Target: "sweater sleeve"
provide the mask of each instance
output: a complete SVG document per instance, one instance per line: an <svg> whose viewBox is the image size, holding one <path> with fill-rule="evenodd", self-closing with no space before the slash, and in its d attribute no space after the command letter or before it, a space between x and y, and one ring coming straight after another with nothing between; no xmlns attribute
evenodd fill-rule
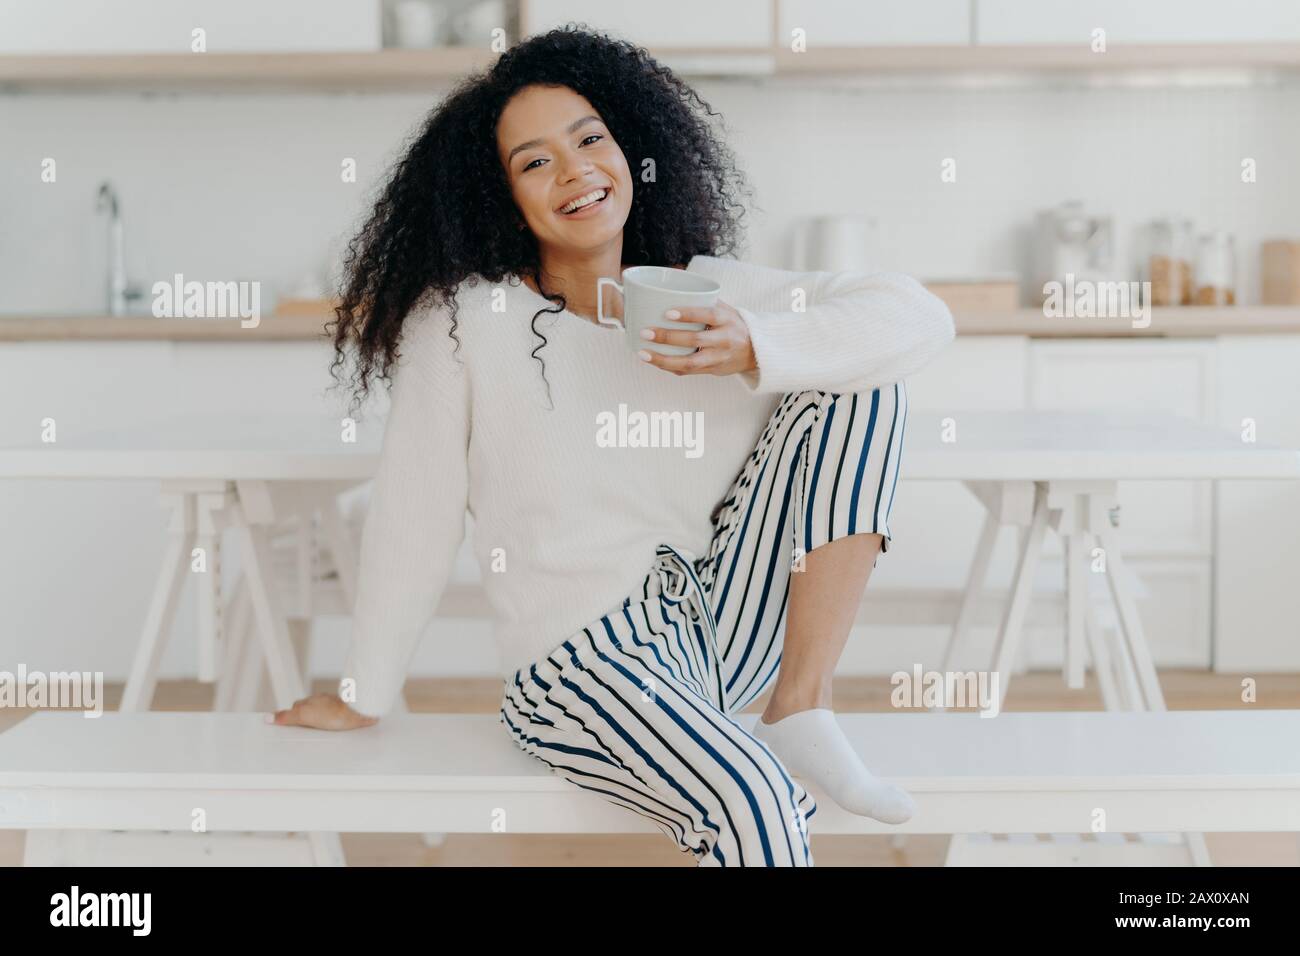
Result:
<svg viewBox="0 0 1300 956"><path fill-rule="evenodd" d="M467 369L452 353L454 346L441 310L413 314L404 329L400 357L392 374L391 400L370 501L363 528L351 641L340 684L340 695L355 711L377 717L389 712L400 694L408 667L423 630L435 612L464 536L468 489L467 464L470 412ZM347 681L354 681L355 698L348 694Z"/></svg>
<svg viewBox="0 0 1300 956"><path fill-rule="evenodd" d="M753 393L776 393L812 389L834 392L864 392L903 380L925 365L955 339L955 324L947 305L911 276L895 272L823 271L805 272L771 269L761 284L758 308L736 308L748 327L758 367L739 376ZM804 311L788 311L799 290L803 290L807 300Z"/></svg>

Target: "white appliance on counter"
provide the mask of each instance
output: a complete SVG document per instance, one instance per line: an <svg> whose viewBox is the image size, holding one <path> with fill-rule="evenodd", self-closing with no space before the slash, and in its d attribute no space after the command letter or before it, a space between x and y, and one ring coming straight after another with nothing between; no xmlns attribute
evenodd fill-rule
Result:
<svg viewBox="0 0 1300 956"><path fill-rule="evenodd" d="M1090 214L1079 201L1066 201L1037 215L1034 234L1034 287L1030 301L1042 301L1044 284L1053 281L1065 283L1067 276L1072 275L1075 281L1103 282L1116 280L1113 224L1111 218Z"/></svg>
<svg viewBox="0 0 1300 956"><path fill-rule="evenodd" d="M806 219L796 223L793 234L791 268L803 271L819 270L826 271L857 270L870 271L880 260L879 226L876 219L865 216L828 215Z"/></svg>

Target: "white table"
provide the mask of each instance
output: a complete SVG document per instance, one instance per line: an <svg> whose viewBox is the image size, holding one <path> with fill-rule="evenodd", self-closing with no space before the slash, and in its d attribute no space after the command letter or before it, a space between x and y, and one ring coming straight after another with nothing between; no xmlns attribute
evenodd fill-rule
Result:
<svg viewBox="0 0 1300 956"><path fill-rule="evenodd" d="M356 553L336 500L339 493L368 479L376 469L382 423L358 425L356 442L344 442L340 418L303 415L214 413L127 423L119 430L78 435L62 431L56 443L0 447L0 478L159 481L162 503L168 512L169 539L122 700L121 711L147 709L156 685L157 671L186 578L193 577L199 588L199 680L212 683L220 670L216 657L222 619L220 560L222 530L232 530L245 569L232 608L247 600L256 623L277 706L284 708L303 695L304 681L290 641L286 617L277 602L268 537L272 525L283 519L317 512L349 607L355 595ZM189 574L194 548L204 548L208 574Z"/></svg>
<svg viewBox="0 0 1300 956"><path fill-rule="evenodd" d="M948 414L911 410L906 427L904 478L978 481L1061 480L1080 481L1238 479L1283 479L1300 477L1300 450L1243 442L1235 433L1160 411L973 411ZM955 441L945 442L941 426L945 418L953 419Z"/></svg>
<svg viewBox="0 0 1300 956"><path fill-rule="evenodd" d="M1071 688L1083 687L1085 636L1094 655L1102 693L1109 709L1164 709L1164 701L1146 643L1118 536L1117 482L1136 480L1300 479L1300 451L1243 442L1234 434L1161 412L980 411L945 416L926 412L911 413L906 427L903 472L906 479L961 480L988 510L943 663L946 671L955 646L968 628L1001 525L1012 525L1022 530L1015 577L999 634L993 669L999 674L1000 708L1022 637L1023 625L1047 527L1055 528L1065 545L1067 612L1063 675ZM1094 560L1093 539L1102 549L1101 557L1126 644L1110 649L1103 645L1087 604L1085 579Z"/></svg>
<svg viewBox="0 0 1300 956"><path fill-rule="evenodd" d="M1120 480L1300 478L1300 451L1242 443L1236 435L1163 413L1025 411L940 413L911 411L905 437L903 480L959 480L986 506L987 514L944 660L944 668L970 623L1001 525L1021 528L1021 542L1011 597L1005 610L993 665L1003 698L1018 649L1045 533L1050 525L1063 537L1066 551L1067 632L1063 674L1070 687L1083 687L1085 639L1092 652L1108 708L1164 708L1163 699L1148 650L1116 530L1116 486ZM110 434L62 436L58 444L0 448L0 478L157 479L170 515L170 539L124 696L123 711L148 707L166 635L194 546L218 558L221 529L233 529L246 564L248 592L278 704L297 699L303 686L271 578L266 529L278 518L316 509L336 564L346 602L355 596L355 549L335 502L339 492L371 478L377 468L381 426L377 421L358 428L355 443L343 442L340 420L324 416L215 414L132 423ZM1101 548L1125 643L1106 647L1093 621L1084 586L1094 539ZM195 575L200 584L200 680L212 681L218 670L215 654L221 615L219 574Z"/></svg>
<svg viewBox="0 0 1300 956"><path fill-rule="evenodd" d="M961 604L939 669L949 672L955 648L970 626L1001 526L1008 525L1020 529L1020 544L1010 597L1004 610L990 671L997 676L998 710L1002 707L1023 636L1023 627L1048 526L1062 538L1065 557L1066 612L1063 675L1070 688L1084 687L1085 639L1107 710L1165 710L1165 703L1138 612L1133 583L1123 557L1118 534L1117 482L1135 480L1300 479L1300 451L1244 442L1232 433L1162 412L979 411L952 414L912 413L907 423L903 472L908 479L961 480L987 509ZM1087 576L1098 561L1104 569L1121 631L1108 643L1087 599ZM1202 866L1210 862L1201 834L1186 834L1191 859Z"/></svg>

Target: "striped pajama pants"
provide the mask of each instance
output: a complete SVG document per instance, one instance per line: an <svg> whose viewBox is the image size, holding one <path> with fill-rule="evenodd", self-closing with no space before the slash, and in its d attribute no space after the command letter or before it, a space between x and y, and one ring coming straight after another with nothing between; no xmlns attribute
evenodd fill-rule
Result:
<svg viewBox="0 0 1300 956"><path fill-rule="evenodd" d="M572 635L546 657L505 679L500 719L519 746L568 781L650 819L703 866L812 866L807 823L816 811L816 801L769 750L731 717L763 693L776 674L781 658L790 576L805 554L830 541L857 533L880 533L883 553L889 546L888 519L897 482L907 409L904 382L861 393L794 392L785 394L711 519L714 532L708 553L699 557L669 542L662 543L641 587L614 609Z"/></svg>

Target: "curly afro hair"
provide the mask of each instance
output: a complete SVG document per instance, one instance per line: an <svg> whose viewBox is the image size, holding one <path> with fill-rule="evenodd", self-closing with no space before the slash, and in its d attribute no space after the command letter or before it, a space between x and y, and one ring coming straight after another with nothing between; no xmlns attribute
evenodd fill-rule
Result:
<svg viewBox="0 0 1300 956"><path fill-rule="evenodd" d="M738 195L751 192L723 138L715 133L709 118L719 116L689 86L640 47L589 29L585 24L572 24L526 39L501 55L490 69L466 77L432 110L390 175L364 225L348 246L332 331L335 354L330 372L338 383L349 352L355 349L355 365L350 378L355 408L364 400L375 377L391 386L390 369L399 356L402 324L411 309L431 304L449 310L449 332L458 350L456 289L470 275L495 283L511 275L530 276L556 308L537 311L530 327L540 342L533 350L545 380L545 364L537 353L547 342L535 326L538 316L567 308L563 295L548 293L541 284L538 244L515 204L497 149L495 130L503 109L516 92L530 85L565 86L586 98L597 110L635 172L647 156L655 160L655 182L637 181L623 233L622 261L631 265L685 263L694 255L722 256L734 253L745 208Z"/></svg>

